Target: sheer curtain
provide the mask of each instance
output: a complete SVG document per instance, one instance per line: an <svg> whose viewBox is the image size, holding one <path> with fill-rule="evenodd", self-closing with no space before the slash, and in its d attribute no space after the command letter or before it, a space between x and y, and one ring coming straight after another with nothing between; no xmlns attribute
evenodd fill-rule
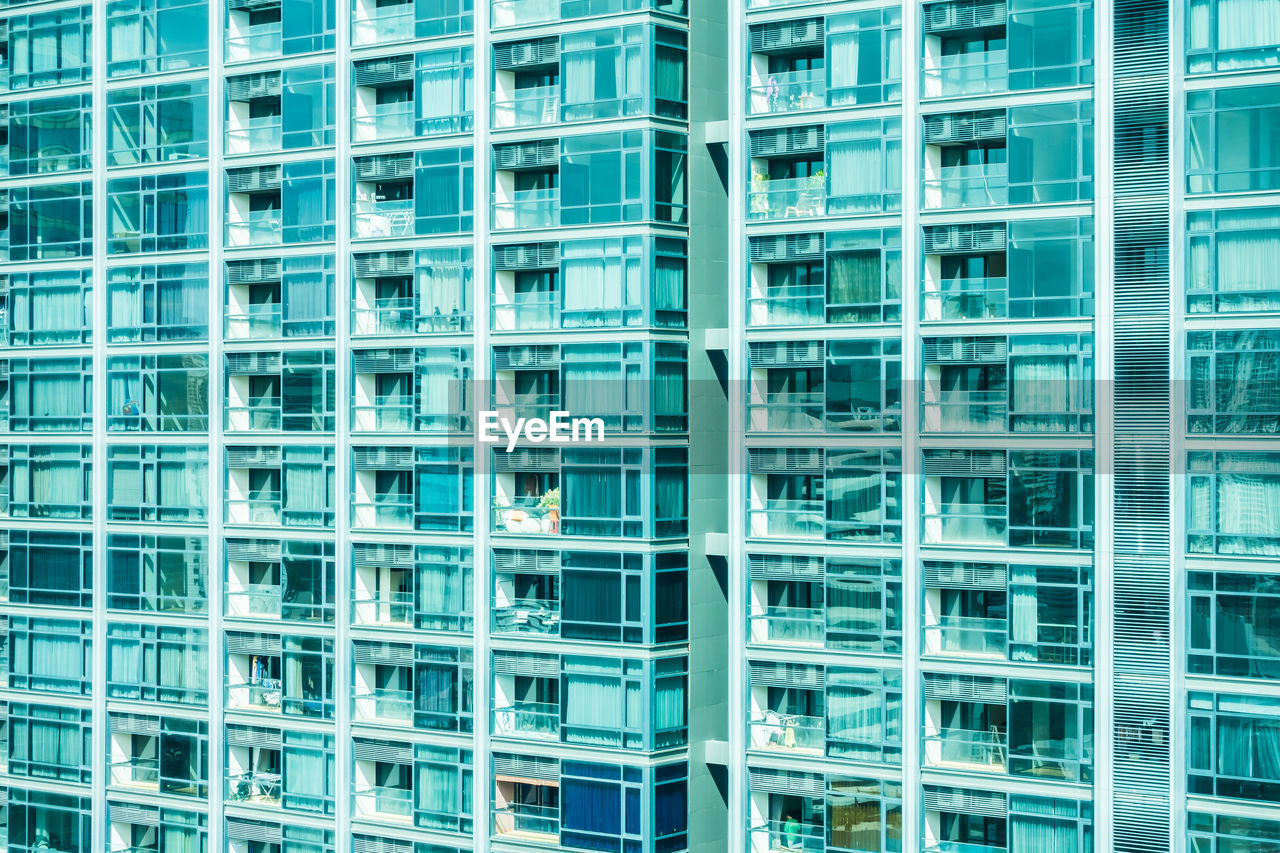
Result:
<svg viewBox="0 0 1280 853"><path fill-rule="evenodd" d="M199 460L178 461L174 460L161 460L158 466L158 494L156 502L163 517L175 520L197 520L203 517L206 506L207 491L205 485L207 478L207 462Z"/></svg>
<svg viewBox="0 0 1280 853"><path fill-rule="evenodd" d="M31 503L40 507L42 512L52 517L78 515L81 498L81 478L77 461L55 459L47 449L42 457L36 457L37 449L32 449L33 458L30 463L31 479ZM113 502L119 500L113 496Z"/></svg>
<svg viewBox="0 0 1280 853"><path fill-rule="evenodd" d="M30 377L30 399L19 400L15 398L13 402L13 413L18 414L29 405L29 412L33 417L58 419L62 422L69 418L73 429L77 428L79 419L85 408L80 386L81 378L80 373L66 373L35 375ZM35 425L34 429L40 429L40 425ZM111 411L121 411L117 407Z"/></svg>
<svg viewBox="0 0 1280 853"><path fill-rule="evenodd" d="M328 794L328 781L332 766L332 756L322 750L325 735L297 732L288 734L291 740L304 743L314 743L314 748L286 744L283 751L282 787L285 795L285 806L313 812L323 811L324 801Z"/></svg>
<svg viewBox="0 0 1280 853"><path fill-rule="evenodd" d="M1222 211L1217 217L1215 272L1212 281L1218 294L1243 294L1232 298L1230 310L1271 310L1277 307L1277 296L1280 286L1276 271L1280 269L1280 208L1250 211ZM1209 277L1201 271L1208 265L1208 246L1198 241L1192 241L1190 264L1195 280Z"/></svg>
<svg viewBox="0 0 1280 853"><path fill-rule="evenodd" d="M39 690L64 690L69 680L77 680L84 674L80 640L78 634L39 633L30 635L30 658L31 688Z"/></svg>
<svg viewBox="0 0 1280 853"><path fill-rule="evenodd" d="M565 734L572 742L609 745L618 745L621 740L620 732L624 724L624 707L619 667L615 662L578 659L566 668L565 682L564 725L574 730Z"/></svg>
<svg viewBox="0 0 1280 853"><path fill-rule="evenodd" d="M659 255L656 259L652 274L653 280L652 288L655 310L674 310L683 311L685 307L685 263L683 259Z"/></svg>
<svg viewBox="0 0 1280 853"><path fill-rule="evenodd" d="M454 383L457 379L456 368L451 362L447 364L422 364L417 368L421 384L418 413L433 428L446 428L451 420L450 415L455 413L457 408L453 395Z"/></svg>
<svg viewBox="0 0 1280 853"><path fill-rule="evenodd" d="M573 48L578 39L571 37L566 39L561 58L561 75L565 105L580 104L589 104L596 96L596 59L598 55L595 51ZM566 113L566 119L571 117Z"/></svg>
<svg viewBox="0 0 1280 853"><path fill-rule="evenodd" d="M329 281L323 268L317 265L314 270L305 271L296 268L286 272L282 277L282 306L285 335L304 334L314 334L322 331L333 314ZM308 263L298 257L285 262L290 266Z"/></svg>
<svg viewBox="0 0 1280 853"><path fill-rule="evenodd" d="M142 644L130 638L112 638L108 644L108 679L111 685L109 696L138 696L139 686L144 683Z"/></svg>
<svg viewBox="0 0 1280 853"><path fill-rule="evenodd" d="M638 275L638 267L625 263L616 253L609 253L608 241L575 241L562 244L563 322L564 327L583 327L619 323L618 312L628 303L628 275Z"/></svg>
<svg viewBox="0 0 1280 853"><path fill-rule="evenodd" d="M1262 464L1252 461L1247 454L1228 454L1222 465L1224 470L1217 479L1217 508L1216 529L1219 534L1238 538L1222 541L1219 550L1225 553L1241 553L1253 555L1280 555L1280 472L1260 470ZM1247 472L1253 467L1257 473Z"/></svg>
<svg viewBox="0 0 1280 853"><path fill-rule="evenodd" d="M622 366L617 360L617 345L592 345L584 348L575 348L571 356L573 361L566 360L563 364L563 396L564 408L575 416L584 417L602 416L608 423L617 424L625 405L626 395Z"/></svg>
<svg viewBox="0 0 1280 853"><path fill-rule="evenodd" d="M1078 849L1078 830L1074 820L1063 820L1050 817L1016 814L1010 816L1010 849L1028 851L1054 851L1054 853L1072 853Z"/></svg>
<svg viewBox="0 0 1280 853"><path fill-rule="evenodd" d="M1251 48L1270 47L1280 43L1280 5L1271 0L1217 0L1215 14L1217 42L1216 47L1219 51L1246 50ZM1206 4L1193 4L1193 32L1207 31L1209 9ZM1223 57L1219 61L1219 70L1250 66L1258 64L1256 56L1242 62L1234 62ZM1274 65L1274 60L1268 64Z"/></svg>
<svg viewBox="0 0 1280 853"><path fill-rule="evenodd" d="M1021 344L1023 354L1010 358L1011 384L1011 407L1015 416L1012 423L1014 431L1067 430L1070 420L1067 416L1073 409L1074 357L1062 351L1062 347L1050 341L1038 347ZM1042 354L1032 355L1027 353L1038 348Z"/></svg>
<svg viewBox="0 0 1280 853"><path fill-rule="evenodd" d="M426 318L437 317L454 317L464 311L464 268L452 253L430 252L419 255L417 274L419 316Z"/></svg>
<svg viewBox="0 0 1280 853"><path fill-rule="evenodd" d="M827 301L830 306L836 307L849 306L853 307L868 306L868 311L874 311L877 318L882 297L882 274L880 253L876 251L861 252L833 252L827 256L828 275Z"/></svg>
<svg viewBox="0 0 1280 853"><path fill-rule="evenodd" d="M873 124L860 123L840 133L834 133L827 150L830 169L829 184L829 201L832 212L877 212L881 206L881 193L885 190L883 177L886 166L878 121Z"/></svg>
<svg viewBox="0 0 1280 853"><path fill-rule="evenodd" d="M828 40L828 51L827 66L829 70L832 104L850 104L857 103L861 100L857 91L858 85L860 34L856 32L832 33ZM874 35L879 36L878 30Z"/></svg>
<svg viewBox="0 0 1280 853"><path fill-rule="evenodd" d="M322 448L294 448L294 457L284 467L284 484L283 507L288 514L284 520L285 524L318 524L328 501Z"/></svg>
<svg viewBox="0 0 1280 853"><path fill-rule="evenodd" d="M461 594L462 572L459 566L450 562L437 562L418 566L418 601L417 608L421 613L442 615L450 619L455 619L463 604Z"/></svg>
<svg viewBox="0 0 1280 853"><path fill-rule="evenodd" d="M208 319L207 279L191 279L161 280L156 282L158 309L157 324L162 327L177 327L178 334L188 326L206 326Z"/></svg>
<svg viewBox="0 0 1280 853"><path fill-rule="evenodd" d="M1009 630L1010 638L1013 644L1012 657L1018 660L1037 660L1038 656L1035 648L1029 649L1025 646L1035 646L1039 641L1039 609L1036 583L1036 570L1035 566L1019 565L1011 565L1009 568L1011 575L1008 588L1011 607Z"/></svg>
<svg viewBox="0 0 1280 853"><path fill-rule="evenodd" d="M850 684L829 684L827 688L827 716L828 738L862 744L872 748L866 751L869 757L878 757L881 744L884 739L881 708L882 691Z"/></svg>
<svg viewBox="0 0 1280 853"><path fill-rule="evenodd" d="M575 528L573 532L585 535L592 535L592 531L602 531L601 535L607 535L616 529L622 513L621 488L621 472L615 468L568 467L564 470L565 492L563 496L565 521L567 526ZM572 411L571 404L566 398L566 405Z"/></svg>
<svg viewBox="0 0 1280 853"><path fill-rule="evenodd" d="M420 55L418 72L420 116L423 122L421 133L446 133L461 129L457 117L467 112L464 74L469 74L466 66L460 66L452 61L452 50L444 55L449 61L445 64L430 66L421 63L423 59L435 60L441 55Z"/></svg>
<svg viewBox="0 0 1280 853"><path fill-rule="evenodd" d="M439 828L451 828L457 824L457 816L461 810L465 812L465 804L461 804L460 775L455 766L420 762L417 765L417 782L415 789L418 810L425 813L418 816L421 826Z"/></svg>
<svg viewBox="0 0 1280 853"><path fill-rule="evenodd" d="M657 679L654 697L654 718L653 727L656 732L681 728L686 725L686 682L684 678L670 677Z"/></svg>
<svg viewBox="0 0 1280 853"><path fill-rule="evenodd" d="M1280 718L1245 717L1220 715L1217 720L1218 752L1218 773L1240 779L1267 781L1280 781Z"/></svg>

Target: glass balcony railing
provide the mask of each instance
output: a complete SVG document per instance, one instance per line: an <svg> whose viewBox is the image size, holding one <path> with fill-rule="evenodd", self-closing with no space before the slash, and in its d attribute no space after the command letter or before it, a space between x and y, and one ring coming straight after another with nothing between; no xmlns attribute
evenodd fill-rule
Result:
<svg viewBox="0 0 1280 853"><path fill-rule="evenodd" d="M1008 57L1006 49L992 51L947 55L938 57L936 67L926 67L924 71L924 97L930 97L979 94L1008 90Z"/></svg>
<svg viewBox="0 0 1280 853"><path fill-rule="evenodd" d="M493 206L494 229L548 228L558 225L560 209L558 188L515 191L509 200L495 202Z"/></svg>
<svg viewBox="0 0 1280 853"><path fill-rule="evenodd" d="M231 62L249 61L280 56L282 51L282 33L281 22L277 21L257 25L247 26L235 32L229 32L226 36L226 61Z"/></svg>
<svg viewBox="0 0 1280 853"><path fill-rule="evenodd" d="M375 300L369 307L355 307L353 317L353 335L396 335L411 334L416 331L416 313L414 299L410 297L394 297Z"/></svg>
<svg viewBox="0 0 1280 853"><path fill-rule="evenodd" d="M241 126L234 126L227 129L228 154L241 154L267 152L280 150L282 145L282 121L279 115L248 118Z"/></svg>
<svg viewBox="0 0 1280 853"><path fill-rule="evenodd" d="M232 802L275 806L279 805L281 798L281 774L276 772L262 771L245 771L237 773L232 773L227 776L227 799Z"/></svg>
<svg viewBox="0 0 1280 853"><path fill-rule="evenodd" d="M818 109L826 106L826 68L816 68L804 70L771 74L762 82L752 85L750 95L750 108L752 113L777 113Z"/></svg>
<svg viewBox="0 0 1280 853"><path fill-rule="evenodd" d="M352 44L358 46L396 42L412 39L415 35L414 3L370 7L357 3L353 10L352 33Z"/></svg>
<svg viewBox="0 0 1280 853"><path fill-rule="evenodd" d="M533 702L518 702L505 706L494 708L494 734L499 736L518 737L533 737L549 739L559 738L560 712L559 705L555 703Z"/></svg>
<svg viewBox="0 0 1280 853"><path fill-rule="evenodd" d="M822 645L824 641L826 611L820 608L774 607L765 607L764 612L751 615L751 638L753 642L774 642L790 644Z"/></svg>
<svg viewBox="0 0 1280 853"><path fill-rule="evenodd" d="M925 182L925 203L927 208L989 207L1008 204L1008 180L1006 163L990 163L943 167L937 177L927 178Z"/></svg>
<svg viewBox="0 0 1280 853"><path fill-rule="evenodd" d="M797 500L773 500L764 502L764 506L754 506L749 509L749 535L760 537L811 538L820 539L825 536L825 508L822 501Z"/></svg>
<svg viewBox="0 0 1280 853"><path fill-rule="evenodd" d="M358 598L353 601L353 621L359 625L412 625L414 621L414 594L410 592L386 592L374 598Z"/></svg>
<svg viewBox="0 0 1280 853"><path fill-rule="evenodd" d="M494 507L494 516L495 532L522 535L556 535L560 533L560 512L559 507L540 506L538 497L512 499L509 505Z"/></svg>
<svg viewBox="0 0 1280 853"><path fill-rule="evenodd" d="M279 245L282 241L282 220L279 212L275 210L251 211L244 219L229 221L226 226L227 244L232 247L267 245Z"/></svg>
<svg viewBox="0 0 1280 853"><path fill-rule="evenodd" d="M228 339L277 338L282 335L282 315L281 306L275 302L248 306L240 309L228 306L225 321L225 333Z"/></svg>
<svg viewBox="0 0 1280 853"><path fill-rule="evenodd" d="M550 836L554 839L558 839L560 826L560 809L556 806L546 806L513 802L492 809L495 833L499 835L514 833Z"/></svg>
<svg viewBox="0 0 1280 853"><path fill-rule="evenodd" d="M228 686L227 697L228 707L271 712L279 712L281 708L281 683L279 679L269 678L260 678L253 681Z"/></svg>
<svg viewBox="0 0 1280 853"><path fill-rule="evenodd" d="M1001 277L971 277L939 280L936 291L926 290L924 294L924 319L942 321L1002 319L1008 317L1008 279Z"/></svg>
<svg viewBox="0 0 1280 853"><path fill-rule="evenodd" d="M1006 619L948 615L939 617L934 625L926 625L926 636L935 632L937 636L936 651L940 653L956 653L960 654L1005 657L1007 652L1008 624Z"/></svg>
<svg viewBox="0 0 1280 853"><path fill-rule="evenodd" d="M374 398L373 404L353 405L353 429L357 431L402 432L413 431L415 427L414 397L407 395L385 395Z"/></svg>
<svg viewBox="0 0 1280 853"><path fill-rule="evenodd" d="M988 546L1005 544L1007 528L1007 508L1003 505L956 503L947 503L938 511L925 511L924 516L926 542L944 542L962 545L979 545Z"/></svg>
<svg viewBox="0 0 1280 853"><path fill-rule="evenodd" d="M356 142L368 142L406 138L414 135L414 103L410 101L373 105L367 114L357 114L355 118L354 137Z"/></svg>
<svg viewBox="0 0 1280 853"><path fill-rule="evenodd" d="M249 618L268 617L277 619L281 617L281 587L276 584L247 584L243 588L227 591L227 615L231 617Z"/></svg>
<svg viewBox="0 0 1280 853"><path fill-rule="evenodd" d="M410 819L413 811L413 792L407 789L385 786L378 786L364 790L357 790L354 794L355 818L379 818Z"/></svg>
<svg viewBox="0 0 1280 853"><path fill-rule="evenodd" d="M491 7L492 24L493 28L516 26L553 21L560 19L560 0L493 0Z"/></svg>
<svg viewBox="0 0 1280 853"><path fill-rule="evenodd" d="M972 843L953 841L939 841L926 847L923 853L1006 853L1006 848Z"/></svg>
<svg viewBox="0 0 1280 853"><path fill-rule="evenodd" d="M492 107L492 121L496 128L536 126L557 123L559 116L559 85L549 85L515 90L509 98L495 98Z"/></svg>
<svg viewBox="0 0 1280 853"><path fill-rule="evenodd" d="M493 629L495 633L524 633L546 635L555 635L559 633L560 605L559 600L528 598L523 598L512 602L495 604L494 609L494 625Z"/></svg>
<svg viewBox="0 0 1280 853"><path fill-rule="evenodd" d="M558 409L561 403L561 398L559 394L551 393L510 394L507 399L498 401L495 406L502 416L509 418L514 422L514 418L549 418L551 411ZM579 416L586 416L587 412L574 412Z"/></svg>
<svg viewBox="0 0 1280 853"><path fill-rule="evenodd" d="M824 392L767 393L763 399L753 399L750 406L750 429L754 431L815 431L823 429L825 397Z"/></svg>
<svg viewBox="0 0 1280 853"><path fill-rule="evenodd" d="M986 731L955 728L957 729L943 729L934 734L925 734L925 752L926 762L932 764L960 764L1003 769L1007 753L1007 735L999 730Z"/></svg>
<svg viewBox="0 0 1280 853"><path fill-rule="evenodd" d="M825 751L825 717L799 715L770 711L766 711L762 714L753 715L750 723L752 748L776 751L804 751L821 753Z"/></svg>
<svg viewBox="0 0 1280 853"><path fill-rule="evenodd" d="M159 785L159 764L157 758L132 758L125 760L110 762L110 778L112 786L117 786L150 789L157 789Z"/></svg>
<svg viewBox="0 0 1280 853"><path fill-rule="evenodd" d="M354 215L354 230L356 238L382 238L410 236L414 234L415 226L414 203L412 199L369 201L357 202L358 208Z"/></svg>
<svg viewBox="0 0 1280 853"><path fill-rule="evenodd" d="M227 524L254 524L281 525L282 498L280 491L262 491L249 496L227 498L226 502L227 516Z"/></svg>
<svg viewBox="0 0 1280 853"><path fill-rule="evenodd" d="M227 429L233 431L276 430L281 429L281 401L279 397L253 399L246 405L227 405Z"/></svg>
<svg viewBox="0 0 1280 853"><path fill-rule="evenodd" d="M825 178L820 175L789 179L753 179L749 195L750 219L804 218L824 215L826 211L826 195Z"/></svg>
<svg viewBox="0 0 1280 853"><path fill-rule="evenodd" d="M769 288L766 296L750 297L748 303L748 316L752 325L808 325L823 324L825 320L826 289L824 285L789 285Z"/></svg>
<svg viewBox="0 0 1280 853"><path fill-rule="evenodd" d="M788 820L776 819L766 821L751 828L751 850L772 853L826 853L824 824Z"/></svg>
<svg viewBox="0 0 1280 853"><path fill-rule="evenodd" d="M408 494L380 494L370 497L357 497L353 504L354 512L353 527L364 529L394 528L399 529L411 529L413 524L413 496Z"/></svg>
<svg viewBox="0 0 1280 853"><path fill-rule="evenodd" d="M511 302L494 305L494 314L495 330L507 330L528 331L554 329L560 327L559 311L560 293L553 291L515 293Z"/></svg>
<svg viewBox="0 0 1280 853"><path fill-rule="evenodd" d="M414 698L413 691L384 688L375 688L370 693L353 695L353 712L356 720L365 722L398 724L411 723L414 718Z"/></svg>
<svg viewBox="0 0 1280 853"><path fill-rule="evenodd" d="M939 392L937 400L925 400L923 430L946 432L999 432L1007 430L1008 392L1004 390L982 391L960 390Z"/></svg>

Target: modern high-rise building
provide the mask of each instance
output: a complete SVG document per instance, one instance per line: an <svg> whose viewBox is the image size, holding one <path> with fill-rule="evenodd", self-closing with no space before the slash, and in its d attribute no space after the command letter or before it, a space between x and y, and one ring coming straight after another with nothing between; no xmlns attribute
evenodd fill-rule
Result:
<svg viewBox="0 0 1280 853"><path fill-rule="evenodd" d="M0 846L9 853L573 853L1280 853L1280 6L1280 0L796 0L96 0L4 1L0 7ZM558 412L600 421L602 441L479 440L489 411L508 423Z"/></svg>

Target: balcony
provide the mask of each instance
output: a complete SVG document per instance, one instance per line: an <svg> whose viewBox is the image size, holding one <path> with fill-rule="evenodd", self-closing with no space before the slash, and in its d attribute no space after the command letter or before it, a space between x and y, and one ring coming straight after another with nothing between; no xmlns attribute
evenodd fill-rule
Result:
<svg viewBox="0 0 1280 853"><path fill-rule="evenodd" d="M791 112L824 108L826 104L826 68L817 68L797 71L771 74L764 83L752 85L750 102L752 114Z"/></svg>
<svg viewBox="0 0 1280 853"><path fill-rule="evenodd" d="M820 174L815 176L789 179L770 179L758 177L753 179L749 197L750 219L784 219L823 216L826 210L826 197L825 178Z"/></svg>
<svg viewBox="0 0 1280 853"><path fill-rule="evenodd" d="M788 820L773 819L751 827L751 852L757 853L825 853L826 849L825 840L826 832L823 824L811 823Z"/></svg>
<svg viewBox="0 0 1280 853"><path fill-rule="evenodd" d="M560 531L560 510L558 506L542 506L540 497L528 497L526 498L513 498L508 506L494 506L494 516L495 532L522 535L558 535Z"/></svg>
<svg viewBox="0 0 1280 853"><path fill-rule="evenodd" d="M228 708L279 713L281 708L281 679L264 677L228 687Z"/></svg>
<svg viewBox="0 0 1280 853"><path fill-rule="evenodd" d="M926 510L924 514L925 541L929 543L947 542L969 546L1004 547L1006 543L1007 519L1007 508L1004 504L995 505L976 503L948 503L939 511Z"/></svg>
<svg viewBox="0 0 1280 853"><path fill-rule="evenodd" d="M277 397L263 397L242 406L227 405L227 430L232 431L256 431L279 430L281 426L281 399Z"/></svg>
<svg viewBox="0 0 1280 853"><path fill-rule="evenodd" d="M353 316L354 334L375 336L412 334L416 332L416 310L413 297L393 297L374 300L370 307L355 307Z"/></svg>
<svg viewBox="0 0 1280 853"><path fill-rule="evenodd" d="M414 622L414 594L410 592L384 592L379 597L355 599L353 603L354 607L354 624L359 625L393 625L412 626Z"/></svg>
<svg viewBox="0 0 1280 853"><path fill-rule="evenodd" d="M494 735L521 738L559 739L560 708L558 704L542 702L517 702L510 705L494 708Z"/></svg>
<svg viewBox="0 0 1280 853"><path fill-rule="evenodd" d="M353 695L354 715L355 720L361 722L402 726L407 725L411 727L414 719L414 697L412 691L386 688L376 688L365 694Z"/></svg>
<svg viewBox="0 0 1280 853"><path fill-rule="evenodd" d="M494 322L495 330L531 331L553 329L559 328L560 323L559 310L560 294L555 291L530 292L515 293L509 303L494 305Z"/></svg>
<svg viewBox="0 0 1280 853"><path fill-rule="evenodd" d="M925 205L928 209L999 206L1008 204L1008 174L1007 165L1003 163L962 165L941 168L936 177L925 178Z"/></svg>
<svg viewBox="0 0 1280 853"><path fill-rule="evenodd" d="M228 62L245 62L281 56L282 50L282 27L280 21L242 27L238 32L229 32L226 37L226 58Z"/></svg>
<svg viewBox="0 0 1280 853"><path fill-rule="evenodd" d="M266 617L276 619L281 618L281 587L277 584L244 584L242 588L228 591L226 598L228 617L253 619Z"/></svg>
<svg viewBox="0 0 1280 853"><path fill-rule="evenodd" d="M241 126L228 128L227 133L228 154L251 154L278 151L282 148L282 132L281 115L273 115L250 118Z"/></svg>
<svg viewBox="0 0 1280 853"><path fill-rule="evenodd" d="M558 20L561 16L559 0L493 0L491 6L492 24L493 28L517 26L554 21Z"/></svg>
<svg viewBox="0 0 1280 853"><path fill-rule="evenodd" d="M547 188L512 192L510 200L494 202L493 209L494 229L548 228L558 226L560 209L558 188Z"/></svg>
<svg viewBox="0 0 1280 853"><path fill-rule="evenodd" d="M412 199L398 199L400 200L358 201L359 208L354 215L354 223L355 237L363 239L403 237L413 235L415 230L414 203Z"/></svg>
<svg viewBox="0 0 1280 853"><path fill-rule="evenodd" d="M415 425L414 398L408 395L386 395L375 397L372 405L353 405L354 429L358 431L401 432L414 431Z"/></svg>
<svg viewBox="0 0 1280 853"><path fill-rule="evenodd" d="M761 506L754 506L749 509L749 535L756 537L771 537L821 539L825 532L825 507L823 501L801 500L768 500Z"/></svg>
<svg viewBox="0 0 1280 853"><path fill-rule="evenodd" d="M405 41L415 37L414 3L408 3L396 5L372 6L357 2L353 9L352 34L352 44L358 46Z"/></svg>
<svg viewBox="0 0 1280 853"><path fill-rule="evenodd" d="M939 841L924 848L924 853L1006 853L1008 848L954 841Z"/></svg>
<svg viewBox="0 0 1280 853"><path fill-rule="evenodd" d="M558 806L549 806L509 802L493 809L493 815L495 834L500 835L516 834L522 836L533 836L532 841L546 841L554 844L559 841L560 813Z"/></svg>
<svg viewBox="0 0 1280 853"><path fill-rule="evenodd" d="M508 603L497 603L494 607L494 633L507 633L545 635L559 635L560 605L558 600L531 598L524 598Z"/></svg>
<svg viewBox="0 0 1280 853"><path fill-rule="evenodd" d="M822 646L825 639L825 628L826 612L823 608L765 607L762 613L753 613L750 618L751 642L771 642L788 644Z"/></svg>
<svg viewBox="0 0 1280 853"><path fill-rule="evenodd" d="M282 241L282 220L279 211L273 210L252 211L242 220L228 222L226 228L227 246L232 247L240 247L270 245L279 245Z"/></svg>
<svg viewBox="0 0 1280 853"><path fill-rule="evenodd" d="M280 525L282 521L282 496L280 491L262 491L250 496L228 498L226 502L227 512L227 523L238 524Z"/></svg>
<svg viewBox="0 0 1280 853"><path fill-rule="evenodd" d="M752 400L750 408L750 429L754 431L814 431L823 429L824 419L825 392L813 392L766 393L761 401L758 397Z"/></svg>
<svg viewBox="0 0 1280 853"><path fill-rule="evenodd" d="M231 803L261 805L276 807L280 805L281 797L281 773L258 771L244 771L246 772L227 774L227 800Z"/></svg>
<svg viewBox="0 0 1280 853"><path fill-rule="evenodd" d="M539 126L556 123L559 119L559 85L549 85L515 90L511 97L507 99L495 98L492 108L492 120L495 128L523 127Z"/></svg>
<svg viewBox="0 0 1280 853"><path fill-rule="evenodd" d="M748 314L752 325L820 325L825 323L826 289L824 285L787 285L769 288L767 296L754 296L749 298Z"/></svg>
<svg viewBox="0 0 1280 853"><path fill-rule="evenodd" d="M355 116L355 142L369 142L407 138L414 135L414 103L410 101L372 105L368 114Z"/></svg>
<svg viewBox="0 0 1280 853"><path fill-rule="evenodd" d="M354 791L355 819L384 819L388 818L398 821L407 821L411 819L413 811L413 793L410 789L388 786L375 786L368 789Z"/></svg>
<svg viewBox="0 0 1280 853"><path fill-rule="evenodd" d="M1008 624L1006 619L965 616L941 616L934 623L926 625L926 652L930 653L1006 657L1008 644Z"/></svg>
<svg viewBox="0 0 1280 853"><path fill-rule="evenodd" d="M244 310L228 307L225 319L226 337L232 339L279 338L282 334L282 315L281 306L277 303L267 303L247 306Z"/></svg>
<svg viewBox="0 0 1280 853"><path fill-rule="evenodd" d="M924 71L924 97L972 95L1006 91L1008 87L1008 57L1007 50L991 51L938 56L936 67L926 67Z"/></svg>
<svg viewBox="0 0 1280 853"><path fill-rule="evenodd" d="M1001 277L971 277L938 280L936 290L930 290L927 282L924 297L924 319L936 321L1004 319L1008 317L1008 279Z"/></svg>
<svg viewBox="0 0 1280 853"><path fill-rule="evenodd" d="M503 418L513 422L518 418L537 418L548 419L551 412L561 406L561 397L559 393L542 392L510 393L502 394L507 390L503 385L497 389L499 398L495 403L495 408Z"/></svg>
<svg viewBox="0 0 1280 853"><path fill-rule="evenodd" d="M788 714L774 711L766 711L762 714L753 714L750 726L752 748L787 752L792 751L822 754L825 750L825 721L824 717Z"/></svg>
<svg viewBox="0 0 1280 853"><path fill-rule="evenodd" d="M939 392L937 400L925 400L923 430L930 432L1002 432L1007 430L1008 392L1004 390L986 391L961 390Z"/></svg>
<svg viewBox="0 0 1280 853"><path fill-rule="evenodd" d="M357 496L353 502L354 512L353 527L360 529L379 529L386 528L407 530L413 527L413 494L376 494L370 497Z"/></svg>
<svg viewBox="0 0 1280 853"><path fill-rule="evenodd" d="M124 787L154 791L158 791L159 785L159 763L157 758L130 758L126 760L117 761L110 763L110 784L114 787Z"/></svg>
<svg viewBox="0 0 1280 853"><path fill-rule="evenodd" d="M925 756L927 764L936 765L945 764L1003 771L1007 753L1007 734L997 729L986 731L957 728L953 729L941 729L937 733L925 735Z"/></svg>

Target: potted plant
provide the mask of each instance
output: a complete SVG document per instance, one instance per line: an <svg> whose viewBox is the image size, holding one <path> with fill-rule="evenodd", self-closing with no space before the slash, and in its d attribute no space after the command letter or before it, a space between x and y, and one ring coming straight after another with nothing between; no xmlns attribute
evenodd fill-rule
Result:
<svg viewBox="0 0 1280 853"><path fill-rule="evenodd" d="M549 532L558 533L559 524L560 494L559 488L555 487L550 489L540 497L538 504L539 508L546 509L550 522L550 527Z"/></svg>

